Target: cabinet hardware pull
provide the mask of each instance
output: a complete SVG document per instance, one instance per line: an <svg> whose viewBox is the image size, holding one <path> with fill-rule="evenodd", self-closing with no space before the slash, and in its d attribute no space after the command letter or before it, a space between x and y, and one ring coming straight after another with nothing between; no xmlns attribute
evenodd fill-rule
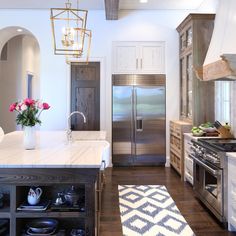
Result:
<svg viewBox="0 0 236 236"><path fill-rule="evenodd" d="M138 59L136 57L136 69L138 69Z"/></svg>
<svg viewBox="0 0 236 236"><path fill-rule="evenodd" d="M141 68L142 70L142 65L143 67L142 63L143 65L142 60L142 59L140 59Z"/></svg>
<svg viewBox="0 0 236 236"><path fill-rule="evenodd" d="M102 162L103 166L103 170L105 170L106 165L106 161L104 159Z"/></svg>

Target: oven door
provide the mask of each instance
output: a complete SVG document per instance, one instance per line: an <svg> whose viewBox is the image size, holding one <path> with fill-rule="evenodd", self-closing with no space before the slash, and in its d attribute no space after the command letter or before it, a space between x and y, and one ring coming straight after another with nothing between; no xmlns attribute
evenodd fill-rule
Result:
<svg viewBox="0 0 236 236"><path fill-rule="evenodd" d="M196 193L200 199L217 217L220 221L223 221L223 170L212 165L195 157L195 156L191 155L193 159L194 165L194 184L193 182L194 189Z"/></svg>

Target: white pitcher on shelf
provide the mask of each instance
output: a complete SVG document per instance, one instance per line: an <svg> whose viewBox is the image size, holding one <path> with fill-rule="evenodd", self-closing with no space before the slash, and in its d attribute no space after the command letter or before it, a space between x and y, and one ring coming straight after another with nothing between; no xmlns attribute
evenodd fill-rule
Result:
<svg viewBox="0 0 236 236"><path fill-rule="evenodd" d="M40 198L42 194L42 192L43 192L41 188L39 187L33 188L35 187L31 187L28 193L28 195L27 199L29 204L31 205L35 205L39 203L40 202Z"/></svg>

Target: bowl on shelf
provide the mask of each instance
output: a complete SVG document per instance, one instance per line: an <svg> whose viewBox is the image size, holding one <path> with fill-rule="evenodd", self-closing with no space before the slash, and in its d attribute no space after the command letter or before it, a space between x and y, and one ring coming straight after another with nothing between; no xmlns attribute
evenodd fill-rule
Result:
<svg viewBox="0 0 236 236"><path fill-rule="evenodd" d="M29 229L31 233L40 234L47 234L52 232L56 229L58 225L58 221L54 219L35 219L31 221L27 224L28 231Z"/></svg>
<svg viewBox="0 0 236 236"><path fill-rule="evenodd" d="M204 136L205 132L204 131L201 131L197 132L192 132L192 135L196 137L199 137Z"/></svg>
<svg viewBox="0 0 236 236"><path fill-rule="evenodd" d="M70 233L71 236L85 236L85 231L81 229L72 229Z"/></svg>
<svg viewBox="0 0 236 236"><path fill-rule="evenodd" d="M216 130L216 128L214 127L207 127L199 126L200 129L205 132L215 132Z"/></svg>

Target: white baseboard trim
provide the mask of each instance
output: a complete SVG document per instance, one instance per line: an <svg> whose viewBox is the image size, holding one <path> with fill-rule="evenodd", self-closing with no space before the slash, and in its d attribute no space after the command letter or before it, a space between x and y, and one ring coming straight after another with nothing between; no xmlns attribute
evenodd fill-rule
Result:
<svg viewBox="0 0 236 236"><path fill-rule="evenodd" d="M166 156L166 160L165 167L170 167L170 157L168 156Z"/></svg>

